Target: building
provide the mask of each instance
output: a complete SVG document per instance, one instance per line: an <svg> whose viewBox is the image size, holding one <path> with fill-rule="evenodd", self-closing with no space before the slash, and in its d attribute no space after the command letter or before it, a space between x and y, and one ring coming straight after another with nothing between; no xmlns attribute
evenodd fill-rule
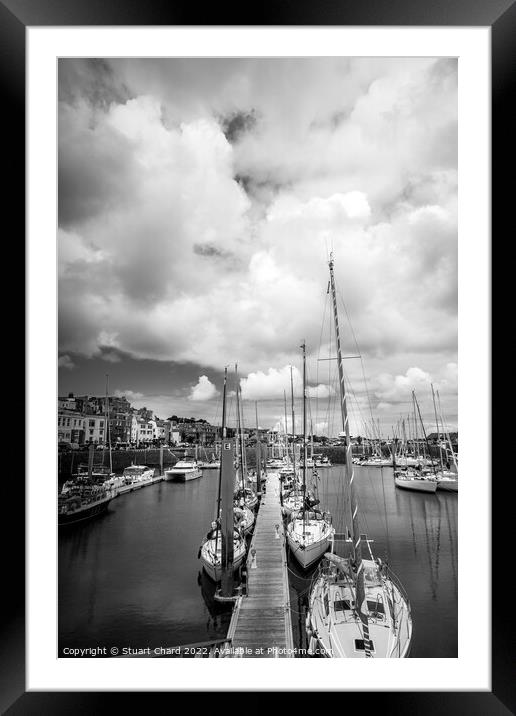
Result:
<svg viewBox="0 0 516 716"><path fill-rule="evenodd" d="M155 422L156 426L154 439L158 441L162 444L169 444L170 440L170 436L171 428L170 422L166 420L160 420L156 419Z"/></svg>
<svg viewBox="0 0 516 716"><path fill-rule="evenodd" d="M148 444L150 444L154 441L155 437L156 423L154 420L144 420L137 417L136 442L137 446Z"/></svg>
<svg viewBox="0 0 516 716"><path fill-rule="evenodd" d="M61 409L75 411L77 410L77 406L75 397L74 397L73 393L69 393L68 397L58 397L58 409Z"/></svg>
<svg viewBox="0 0 516 716"><path fill-rule="evenodd" d="M205 445L213 445L217 437L219 436L220 428L211 425L205 421L197 421L193 422L184 422L178 423L177 428L181 437L181 442L187 442Z"/></svg>
<svg viewBox="0 0 516 716"><path fill-rule="evenodd" d="M109 419L110 440L113 446L114 444L122 442L122 443L131 442L132 433L133 415L128 412L111 411Z"/></svg>
<svg viewBox="0 0 516 716"><path fill-rule="evenodd" d="M85 442L85 437L84 416L73 410L62 408L58 408L57 424L58 432L58 442L75 443L81 445Z"/></svg>
<svg viewBox="0 0 516 716"><path fill-rule="evenodd" d="M135 410L137 418L139 418L145 421L149 421L153 419L154 417L153 411L145 407Z"/></svg>
<svg viewBox="0 0 516 716"><path fill-rule="evenodd" d="M103 415L88 414L84 416L85 443L105 444L107 439L106 422Z"/></svg>

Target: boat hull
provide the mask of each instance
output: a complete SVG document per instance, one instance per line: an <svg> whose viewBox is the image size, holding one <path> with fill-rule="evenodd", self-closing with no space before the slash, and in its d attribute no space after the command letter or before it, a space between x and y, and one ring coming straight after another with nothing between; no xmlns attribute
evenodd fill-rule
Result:
<svg viewBox="0 0 516 716"><path fill-rule="evenodd" d="M454 479L452 478L448 479L444 478L440 478L437 483L437 489L443 491L454 492L458 492L458 479Z"/></svg>
<svg viewBox="0 0 516 716"><path fill-rule="evenodd" d="M429 493L434 494L437 489L437 480L421 479L406 479L395 477L395 483L397 487L414 491Z"/></svg>
<svg viewBox="0 0 516 716"><path fill-rule="evenodd" d="M325 538L319 542L304 547L300 544L291 538L287 539L290 550L296 561L302 569L307 569L318 561L328 549L331 540Z"/></svg>
<svg viewBox="0 0 516 716"><path fill-rule="evenodd" d="M220 564L215 564L205 556L204 551L201 549L200 559L204 570L209 578L216 583L221 581L222 572ZM246 554L245 545L243 549L239 549L234 555L233 568L234 572L238 571L244 560Z"/></svg>
<svg viewBox="0 0 516 716"><path fill-rule="evenodd" d="M319 560L322 556L327 551L334 533L334 529L328 524L321 521L312 522L310 520L306 523L307 527L307 537L303 538L300 525L302 521L297 519L289 523L286 534L287 536L287 543L294 558L302 569L307 569ZM315 525L316 533L311 533Z"/></svg>
<svg viewBox="0 0 516 716"><path fill-rule="evenodd" d="M185 482L202 477L202 471L197 468L195 470L181 471L174 472L173 469L165 471L165 481Z"/></svg>
<svg viewBox="0 0 516 716"><path fill-rule="evenodd" d="M65 527L80 524L95 518L105 513L110 503L113 498L111 497L106 499L86 506L73 511L74 512L62 513L58 514L58 527Z"/></svg>
<svg viewBox="0 0 516 716"><path fill-rule="evenodd" d="M366 658L361 621L356 618L356 607L354 603L356 592L355 578L348 573L345 575L336 571L330 572L327 567L316 579L310 593L306 629L309 640L309 654L332 658ZM405 658L409 655L412 639L412 622L410 604L401 586L393 575L380 576L372 560L362 560L365 571L365 610L368 616L370 644L370 656L378 658ZM371 580L372 571L376 572Z"/></svg>

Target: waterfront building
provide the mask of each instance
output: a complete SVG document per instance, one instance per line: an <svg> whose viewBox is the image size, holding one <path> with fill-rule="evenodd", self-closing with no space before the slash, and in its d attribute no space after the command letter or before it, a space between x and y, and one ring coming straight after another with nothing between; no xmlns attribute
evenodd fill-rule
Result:
<svg viewBox="0 0 516 716"><path fill-rule="evenodd" d="M76 411L77 409L76 400L72 392L66 397L58 397L58 409L62 409L72 411Z"/></svg>
<svg viewBox="0 0 516 716"><path fill-rule="evenodd" d="M137 445L148 444L153 442L155 438L156 422L153 420L144 420L140 418L137 418L137 424L136 441Z"/></svg>
<svg viewBox="0 0 516 716"><path fill-rule="evenodd" d="M131 442L131 434L133 419L133 415L129 412L123 412L115 410L110 412L109 423L111 443L114 444L122 442Z"/></svg>
<svg viewBox="0 0 516 716"><path fill-rule="evenodd" d="M57 424L58 432L58 442L75 443L82 445L85 440L84 416L78 413L74 410L63 408L58 408Z"/></svg>
<svg viewBox="0 0 516 716"><path fill-rule="evenodd" d="M170 440L170 430L171 426L169 421L156 419L155 422L156 425L154 438L164 444L169 444Z"/></svg>
<svg viewBox="0 0 516 716"><path fill-rule="evenodd" d="M105 444L107 438L107 434L104 415L88 414L84 416L85 443Z"/></svg>
<svg viewBox="0 0 516 716"><path fill-rule="evenodd" d="M180 422L177 427L181 437L181 442L190 442L203 445L213 445L219 434L220 429L202 420L192 422Z"/></svg>
<svg viewBox="0 0 516 716"><path fill-rule="evenodd" d="M153 420L154 416L154 414L152 410L148 409L145 407L141 408L135 410L137 418L147 422Z"/></svg>

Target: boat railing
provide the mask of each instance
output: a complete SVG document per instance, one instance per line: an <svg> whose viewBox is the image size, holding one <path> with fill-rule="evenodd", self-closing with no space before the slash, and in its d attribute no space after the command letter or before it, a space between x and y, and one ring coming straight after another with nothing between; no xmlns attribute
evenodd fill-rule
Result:
<svg viewBox="0 0 516 716"><path fill-rule="evenodd" d="M409 616L411 612L411 607L408 595L400 580L390 567L384 565L387 575L390 580L395 586L406 603L407 605Z"/></svg>

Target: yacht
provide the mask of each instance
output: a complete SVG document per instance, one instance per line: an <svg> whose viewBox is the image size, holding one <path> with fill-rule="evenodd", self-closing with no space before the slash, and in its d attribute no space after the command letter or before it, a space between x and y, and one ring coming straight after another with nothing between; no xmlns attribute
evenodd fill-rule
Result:
<svg viewBox="0 0 516 716"><path fill-rule="evenodd" d="M170 481L176 481L183 482L202 477L202 472L198 465L197 461L184 459L177 462L173 467L166 470L165 473L165 480Z"/></svg>
<svg viewBox="0 0 516 716"><path fill-rule="evenodd" d="M124 469L122 477L125 485L151 482L154 476L154 469L144 465L130 465Z"/></svg>

